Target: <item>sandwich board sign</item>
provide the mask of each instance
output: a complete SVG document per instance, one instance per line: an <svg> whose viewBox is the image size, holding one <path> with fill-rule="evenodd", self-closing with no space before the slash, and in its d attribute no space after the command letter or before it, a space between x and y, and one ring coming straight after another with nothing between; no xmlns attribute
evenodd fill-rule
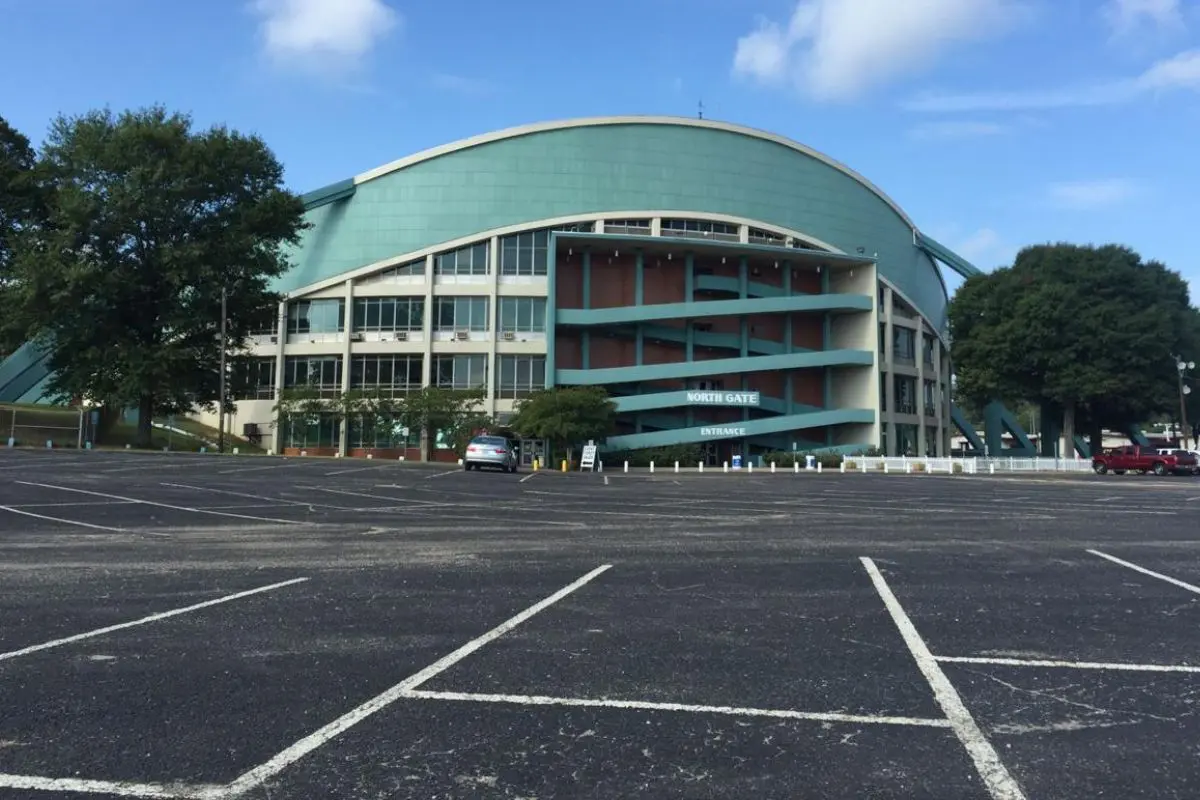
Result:
<svg viewBox="0 0 1200 800"><path fill-rule="evenodd" d="M595 470L595 465L597 453L597 446L593 444L584 446L581 458L581 471L586 469Z"/></svg>

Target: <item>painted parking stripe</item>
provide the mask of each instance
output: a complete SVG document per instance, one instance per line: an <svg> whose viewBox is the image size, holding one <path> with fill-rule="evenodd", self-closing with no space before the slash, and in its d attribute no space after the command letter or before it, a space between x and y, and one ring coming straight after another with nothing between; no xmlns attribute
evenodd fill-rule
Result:
<svg viewBox="0 0 1200 800"><path fill-rule="evenodd" d="M1166 582L1200 595L1200 587L1166 575L1148 569L1100 551L1089 548L1086 552L1146 575Z"/></svg>
<svg viewBox="0 0 1200 800"><path fill-rule="evenodd" d="M113 625L5 653L0 653L0 661L10 660L25 655L57 647L121 630L147 624L240 599L308 581L308 577L300 577L232 594L184 607L154 614L132 621Z"/></svg>
<svg viewBox="0 0 1200 800"><path fill-rule="evenodd" d="M174 785L65 778L54 778L0 773L0 788L55 792L66 792L140 798L170 798L178 800L216 800L225 796L223 785Z"/></svg>
<svg viewBox="0 0 1200 800"><path fill-rule="evenodd" d="M29 517L71 525L92 529L113 532L125 532L120 528L100 525L35 513L10 506L0 506L0 510Z"/></svg>

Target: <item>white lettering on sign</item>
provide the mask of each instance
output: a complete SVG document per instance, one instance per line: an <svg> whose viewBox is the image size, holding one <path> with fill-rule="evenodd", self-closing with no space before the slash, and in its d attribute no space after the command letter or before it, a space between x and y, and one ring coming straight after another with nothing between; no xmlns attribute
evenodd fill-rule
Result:
<svg viewBox="0 0 1200 800"><path fill-rule="evenodd" d="M746 435L744 427L701 427L701 435L708 437L741 437Z"/></svg>
<svg viewBox="0 0 1200 800"><path fill-rule="evenodd" d="M760 392L687 391L687 402L695 404L744 406L760 406Z"/></svg>

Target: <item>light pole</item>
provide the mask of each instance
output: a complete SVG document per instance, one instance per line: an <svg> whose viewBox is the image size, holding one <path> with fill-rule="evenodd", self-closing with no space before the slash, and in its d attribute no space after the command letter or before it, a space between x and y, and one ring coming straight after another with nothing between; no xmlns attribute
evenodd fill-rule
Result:
<svg viewBox="0 0 1200 800"><path fill-rule="evenodd" d="M1196 368L1195 361L1184 361L1178 356L1173 356L1176 363L1180 409L1181 433L1181 438L1183 449L1188 450L1188 434L1190 430L1187 419L1186 406L1186 396L1191 393L1191 387L1185 385L1184 380L1188 371Z"/></svg>
<svg viewBox="0 0 1200 800"><path fill-rule="evenodd" d="M221 293L220 329L219 392L218 440L217 445L219 454L224 452L225 436L226 377L227 339L227 285L223 285Z"/></svg>

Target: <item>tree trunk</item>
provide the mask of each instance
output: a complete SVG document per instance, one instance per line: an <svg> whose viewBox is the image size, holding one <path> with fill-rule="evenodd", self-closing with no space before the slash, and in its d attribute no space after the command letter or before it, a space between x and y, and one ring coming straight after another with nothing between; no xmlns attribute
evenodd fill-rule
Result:
<svg viewBox="0 0 1200 800"><path fill-rule="evenodd" d="M420 461L425 462L430 461L430 440L429 431L426 426L421 426L419 434Z"/></svg>
<svg viewBox="0 0 1200 800"><path fill-rule="evenodd" d="M1075 436L1075 412L1076 410L1074 401L1069 401L1064 404L1063 421L1063 436L1064 444L1061 456L1066 459L1074 459L1076 455L1074 438Z"/></svg>
<svg viewBox="0 0 1200 800"><path fill-rule="evenodd" d="M139 448L152 448L152 439L154 404L154 398L150 395L144 395L139 398L137 431L134 445Z"/></svg>
<svg viewBox="0 0 1200 800"><path fill-rule="evenodd" d="M1098 423L1092 423L1089 427L1089 443L1092 455L1094 456L1100 453L1103 449L1103 431L1102 426Z"/></svg>

